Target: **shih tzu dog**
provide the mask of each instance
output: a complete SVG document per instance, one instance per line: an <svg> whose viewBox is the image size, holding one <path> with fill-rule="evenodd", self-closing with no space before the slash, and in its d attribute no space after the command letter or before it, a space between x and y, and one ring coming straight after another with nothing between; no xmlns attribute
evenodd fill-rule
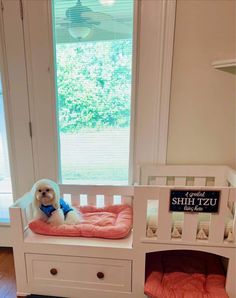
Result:
<svg viewBox="0 0 236 298"><path fill-rule="evenodd" d="M43 179L36 182L33 186L31 191L33 196L34 216L35 218L40 219L49 223L56 226L64 224L68 224L70 225L78 223L80 218L78 213L68 204L64 200L60 198L60 192L59 187L54 181L47 179Z"/></svg>

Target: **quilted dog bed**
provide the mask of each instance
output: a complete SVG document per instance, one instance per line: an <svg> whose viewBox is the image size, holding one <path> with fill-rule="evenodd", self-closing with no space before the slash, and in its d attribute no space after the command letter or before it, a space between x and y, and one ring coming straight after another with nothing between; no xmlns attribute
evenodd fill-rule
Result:
<svg viewBox="0 0 236 298"><path fill-rule="evenodd" d="M78 224L72 225L68 225L54 226L47 223L39 219L31 221L29 224L29 228L34 232L38 234L57 236L87 237L94 237L110 239L118 239L126 237L129 233L132 227L132 210L131 206L127 205L113 205L102 208L97 208L93 206L85 206L77 208L80 213L81 213L82 219Z"/></svg>
<svg viewBox="0 0 236 298"><path fill-rule="evenodd" d="M147 255L146 265L147 267L146 273L145 292L146 295L151 298L229 298L225 290L225 275L223 267L221 263L220 257L212 254L194 251L165 251L167 252L152 253Z"/></svg>

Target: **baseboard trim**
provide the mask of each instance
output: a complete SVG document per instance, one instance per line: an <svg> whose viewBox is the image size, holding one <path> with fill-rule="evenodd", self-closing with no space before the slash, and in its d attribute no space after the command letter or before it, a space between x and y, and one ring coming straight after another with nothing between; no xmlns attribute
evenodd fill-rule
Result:
<svg viewBox="0 0 236 298"><path fill-rule="evenodd" d="M17 298L22 298L30 295L30 293L18 292L17 293Z"/></svg>
<svg viewBox="0 0 236 298"><path fill-rule="evenodd" d="M10 225L0 225L0 236L1 234L0 241L0 246L5 247L12 247L11 233L11 229Z"/></svg>

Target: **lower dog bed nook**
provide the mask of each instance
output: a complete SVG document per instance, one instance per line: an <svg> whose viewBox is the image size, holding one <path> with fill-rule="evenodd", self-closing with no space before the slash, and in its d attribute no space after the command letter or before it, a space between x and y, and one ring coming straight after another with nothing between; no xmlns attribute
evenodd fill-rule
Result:
<svg viewBox="0 0 236 298"><path fill-rule="evenodd" d="M111 239L120 239L126 237L130 233L132 226L132 210L131 206L127 205L111 205L103 208L99 208L92 206L81 206L77 208L82 217L81 221L77 224L73 225L66 225L54 226L47 223L39 219L31 221L29 224L29 228L34 232L38 234L56 236L88 237L93 237Z"/></svg>
<svg viewBox="0 0 236 298"><path fill-rule="evenodd" d="M146 256L146 277L145 288L144 290L146 295L151 298L229 298L225 289L225 274L221 259L219 256L208 253L193 251L165 251L163 252L148 253Z"/></svg>

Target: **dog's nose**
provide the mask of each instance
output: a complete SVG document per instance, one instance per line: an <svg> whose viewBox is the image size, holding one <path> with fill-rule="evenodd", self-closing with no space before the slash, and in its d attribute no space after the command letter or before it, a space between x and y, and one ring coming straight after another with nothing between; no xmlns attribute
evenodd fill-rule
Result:
<svg viewBox="0 0 236 298"><path fill-rule="evenodd" d="M46 192L42 192L42 195L45 196L46 194Z"/></svg>

